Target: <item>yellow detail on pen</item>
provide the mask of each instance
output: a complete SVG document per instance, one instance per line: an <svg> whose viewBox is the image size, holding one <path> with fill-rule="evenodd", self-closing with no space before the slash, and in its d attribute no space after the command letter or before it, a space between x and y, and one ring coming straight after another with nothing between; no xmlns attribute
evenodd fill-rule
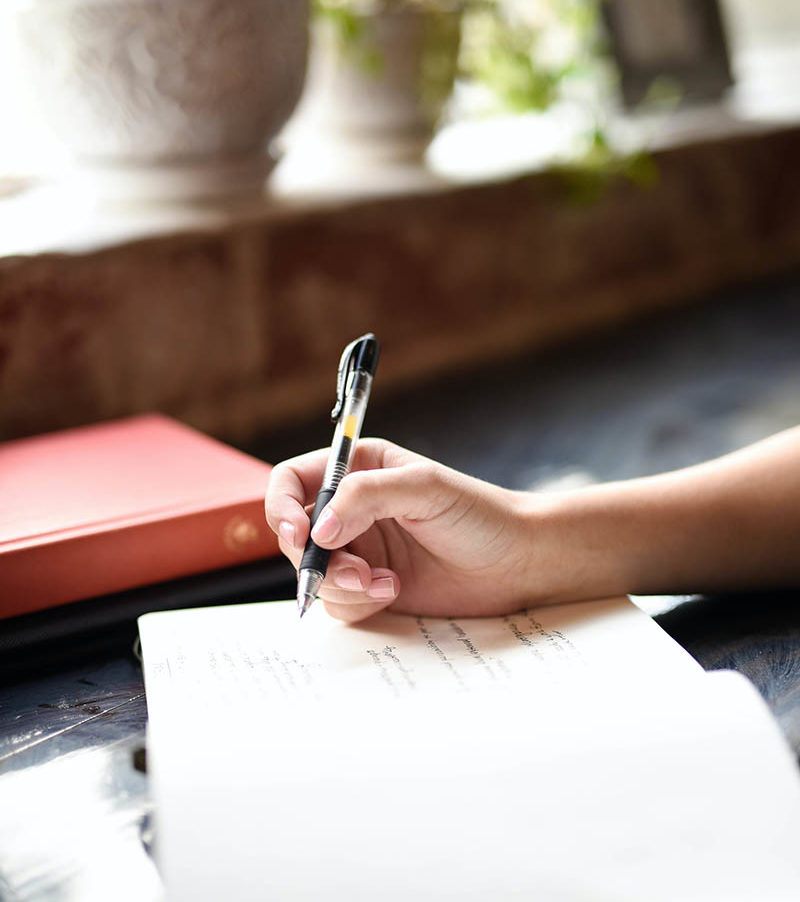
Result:
<svg viewBox="0 0 800 902"><path fill-rule="evenodd" d="M355 435L357 426L357 417L351 414L346 418L343 429L344 436L348 438L353 439Z"/></svg>

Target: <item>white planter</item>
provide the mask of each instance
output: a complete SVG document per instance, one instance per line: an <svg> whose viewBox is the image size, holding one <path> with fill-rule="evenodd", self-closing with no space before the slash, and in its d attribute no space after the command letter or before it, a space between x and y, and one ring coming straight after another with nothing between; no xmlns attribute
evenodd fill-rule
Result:
<svg viewBox="0 0 800 902"><path fill-rule="evenodd" d="M459 49L460 11L456 8L438 11L410 6L358 14L359 32L354 40L344 44L334 25L323 17L315 22L312 31L313 41L306 92L299 113L296 135L306 140L312 135L330 142L332 149L382 158L409 158L421 155L429 143L447 97L452 89Z"/></svg>
<svg viewBox="0 0 800 902"><path fill-rule="evenodd" d="M260 189L274 162L268 146L292 112L303 87L308 43L308 0L28 0L16 16L29 77L51 128L69 148L78 170L89 175L102 194L154 198L193 198Z"/></svg>

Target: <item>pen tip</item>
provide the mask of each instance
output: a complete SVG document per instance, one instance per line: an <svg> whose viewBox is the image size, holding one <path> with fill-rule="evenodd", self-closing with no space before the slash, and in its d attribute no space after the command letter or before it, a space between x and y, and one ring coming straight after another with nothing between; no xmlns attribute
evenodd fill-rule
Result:
<svg viewBox="0 0 800 902"><path fill-rule="evenodd" d="M305 569L301 568L298 576L297 599L297 606L301 617L305 614L315 600L316 596L324 577L321 572L311 569Z"/></svg>
<svg viewBox="0 0 800 902"><path fill-rule="evenodd" d="M301 619L310 608L315 596L308 594L299 594L297 600L299 615Z"/></svg>

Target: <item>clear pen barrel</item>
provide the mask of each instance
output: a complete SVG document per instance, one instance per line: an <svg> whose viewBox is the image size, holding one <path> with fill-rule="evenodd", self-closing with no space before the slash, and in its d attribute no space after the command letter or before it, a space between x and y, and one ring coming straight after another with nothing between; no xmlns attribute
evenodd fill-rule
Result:
<svg viewBox="0 0 800 902"><path fill-rule="evenodd" d="M346 391L344 405L336 426L332 442L332 453L329 458L323 481L323 488L336 488L341 480L349 471L358 438L361 432L372 382L372 375L362 370L356 370L352 375L350 385Z"/></svg>

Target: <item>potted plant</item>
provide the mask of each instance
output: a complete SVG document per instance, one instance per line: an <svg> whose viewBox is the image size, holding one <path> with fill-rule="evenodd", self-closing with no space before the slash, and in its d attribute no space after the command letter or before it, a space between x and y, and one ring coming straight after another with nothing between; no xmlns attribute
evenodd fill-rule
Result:
<svg viewBox="0 0 800 902"><path fill-rule="evenodd" d="M479 110L542 111L559 101L582 79L596 78L597 68L605 63L598 42L597 0L374 0L314 0L311 66L301 116L305 129L324 136L330 145L347 146L362 153L401 157L418 156L426 147L453 91L454 82L471 87Z"/></svg>
<svg viewBox="0 0 800 902"><path fill-rule="evenodd" d="M259 191L274 162L268 146L294 108L302 88L306 64L308 25L308 0L58 0L20 0L16 17L26 75L46 120L72 155L74 175L84 174L86 186L103 197L165 199L209 197Z"/></svg>
<svg viewBox="0 0 800 902"><path fill-rule="evenodd" d="M414 158L426 148L445 103L452 91L458 63L462 4L446 0L313 0L312 49L306 91L300 114L301 130L323 135L332 148L379 157Z"/></svg>

